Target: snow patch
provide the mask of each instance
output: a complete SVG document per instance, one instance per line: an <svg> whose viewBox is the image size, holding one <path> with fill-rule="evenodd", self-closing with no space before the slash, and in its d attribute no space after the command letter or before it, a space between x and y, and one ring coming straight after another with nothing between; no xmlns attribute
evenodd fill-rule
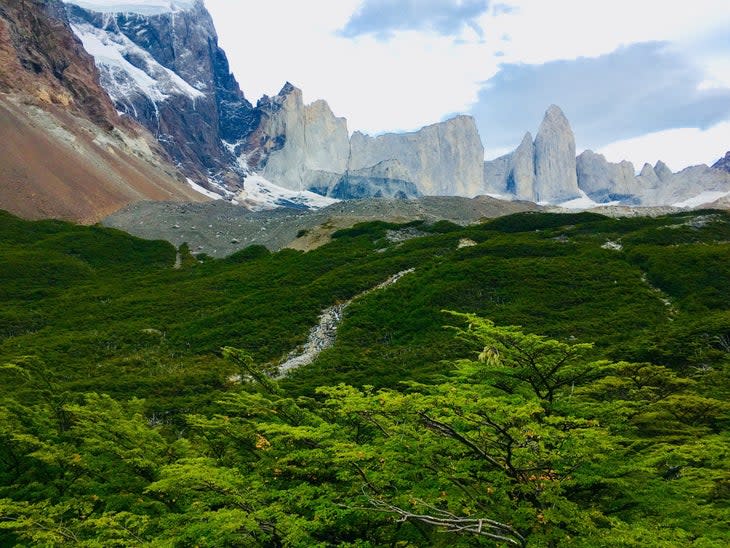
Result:
<svg viewBox="0 0 730 548"><path fill-rule="evenodd" d="M89 24L72 24L72 30L81 41L86 51L93 56L102 76L100 82L115 103L126 105L130 111L136 115L135 110L129 98L140 94L148 97L153 104L161 103L173 95L184 95L194 101L206 95L196 89L171 70L158 63L148 52L138 46L123 34L109 30L99 29ZM128 59L135 59L138 66L133 65Z"/></svg>
<svg viewBox="0 0 730 548"><path fill-rule="evenodd" d="M144 15L152 15L180 11L185 11L193 8L195 4L195 0L130 0L126 1L114 0L73 0L72 3L86 9L102 13L138 13Z"/></svg>
<svg viewBox="0 0 730 548"><path fill-rule="evenodd" d="M567 209L590 209L595 207L620 205L620 201L616 201L604 203L598 203L591 199L584 191L579 189L580 197L557 204L560 207ZM550 205L541 203L540 205Z"/></svg>
<svg viewBox="0 0 730 548"><path fill-rule="evenodd" d="M698 195L683 201L672 204L674 207L685 208L691 208L696 207L713 202L724 197L730 196L730 192L718 191L704 191Z"/></svg>
<svg viewBox="0 0 730 548"><path fill-rule="evenodd" d="M205 188L200 185L196 184L191 178L187 178L187 183L197 192L215 200L222 199L222 196Z"/></svg>
<svg viewBox="0 0 730 548"><path fill-rule="evenodd" d="M244 189L235 198L239 203L255 211L273 209L280 207L292 207L306 209L317 209L331 205L338 202L338 200L307 191L300 192L286 189L272 183L260 175L252 174L247 176L244 182Z"/></svg>

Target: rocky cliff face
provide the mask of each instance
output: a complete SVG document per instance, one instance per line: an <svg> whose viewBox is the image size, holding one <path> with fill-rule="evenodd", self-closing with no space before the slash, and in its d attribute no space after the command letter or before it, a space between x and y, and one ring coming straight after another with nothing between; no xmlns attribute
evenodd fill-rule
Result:
<svg viewBox="0 0 730 548"><path fill-rule="evenodd" d="M333 175L335 179L347 171L350 145L346 121L334 115L325 101L317 101L309 105L304 105L301 91L288 83L275 98L264 97L258 104L261 122L248 145L249 164L256 167L266 178L285 188L302 191L315 187L319 189L323 186L321 179L331 180Z"/></svg>
<svg viewBox="0 0 730 548"><path fill-rule="evenodd" d="M532 135L528 132L516 150L509 154L484 163L484 170L485 192L494 194L510 196L520 200L536 201L535 176L535 168L534 163L535 149Z"/></svg>
<svg viewBox="0 0 730 548"><path fill-rule="evenodd" d="M588 150L575 157L575 140L568 121L560 109L553 105L547 111L533 144L529 132L514 152L484 163L485 192L517 199L557 204L581 197L580 202L589 205L591 201L597 204L615 203L646 206L667 205L693 206L712 201L730 193L730 174L722 169L725 159L721 160L712 168L705 166L694 166L674 174L665 163L660 161L654 166L646 163L637 177L631 162L610 163L604 156ZM730 164L730 152L725 158Z"/></svg>
<svg viewBox="0 0 730 548"><path fill-rule="evenodd" d="M213 23L201 0L172 3L169 8L150 10L147 5L132 6L134 10L109 7L92 1L79 2L88 7L67 6L73 29L94 56L105 88L117 110L137 120L148 128L189 176L198 183L232 198L239 192L248 171L258 172L277 185L297 192L312 189L327 195L392 195L449 194L476 195L482 188L483 150L472 118L459 117L412 134L369 137L359 134L351 141L345 120L334 115L324 100L304 105L301 91L287 83L276 97L263 97L254 108L245 98L230 70L224 52L219 48ZM404 178L394 178L367 171L378 164L397 159L405 170Z"/></svg>
<svg viewBox="0 0 730 548"><path fill-rule="evenodd" d="M397 160L388 160L371 167L358 170L347 171L337 182L328 194L332 197L338 199L387 198L408 199L420 197L421 193L413 182L408 180L409 174L405 167Z"/></svg>
<svg viewBox="0 0 730 548"><path fill-rule="evenodd" d="M654 176L646 167L637 179L642 205L654 205L677 204L689 206L698 206L702 204L722 197L730 193L730 173L703 165L689 167L677 173L673 173L662 161L653 168Z"/></svg>
<svg viewBox="0 0 730 548"><path fill-rule="evenodd" d="M195 0L182 9L172 7L167 11L149 14L130 11L117 12L100 4L98 8L88 9L73 5L67 5L68 15L75 33L94 57L101 74L101 83L119 111L137 120L153 133L171 156L199 184L220 190L234 191L242 187L245 170L237 160L243 142L258 124L258 111L246 100L230 70L225 54L218 46L216 33L211 17L200 0Z"/></svg>
<svg viewBox="0 0 730 548"><path fill-rule="evenodd" d="M372 138L356 131L350 139L346 120L335 116L325 101L320 100L308 105L304 104L301 90L287 83L277 96L260 100L257 106L260 112L260 124L249 137L246 147L246 163L275 183L291 190L313 190L325 195L341 198L386 196L415 197L422 194L475 195L481 191L483 184L483 150L473 118L463 116L424 128L417 132L404 134L388 134Z"/></svg>
<svg viewBox="0 0 730 548"><path fill-rule="evenodd" d="M350 170L357 170L391 159L398 159L407 171L409 180L415 183L422 193L428 195L449 195L472 196L483 193L483 164L484 150L473 118L466 116L458 116L444 122L425 127L417 132L401 134L388 134L372 137L356 132L352 136L351 143Z"/></svg>
<svg viewBox="0 0 730 548"><path fill-rule="evenodd" d="M535 141L535 201L542 202L556 203L572 199L580 196L577 180L576 167L576 148L574 136L567 118L559 107L552 105L547 111L539 129Z"/></svg>
<svg viewBox="0 0 730 548"><path fill-rule="evenodd" d="M583 191L594 201L600 203L619 201L625 204L637 205L641 199L638 194L642 193L637 185L634 167L631 162L623 161L617 164L608 162L604 156L588 150L579 155L576 162L578 187Z"/></svg>
<svg viewBox="0 0 730 548"><path fill-rule="evenodd" d="M141 200L174 200L197 201L205 198L190 188L151 135L131 120L120 118L100 84L93 58L86 52L71 30L62 3L54 0L6 0L0 6L0 133L7 137L0 140L0 208L28 218L60 218L81 222L93 223L127 204Z"/></svg>

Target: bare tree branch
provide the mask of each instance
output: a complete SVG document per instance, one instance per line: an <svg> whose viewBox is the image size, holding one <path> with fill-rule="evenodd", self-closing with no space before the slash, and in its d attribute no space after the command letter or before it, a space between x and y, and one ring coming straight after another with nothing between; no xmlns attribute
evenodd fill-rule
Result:
<svg viewBox="0 0 730 548"><path fill-rule="evenodd" d="M419 522L434 526L455 534L471 534L488 538L524 548L527 543L526 539L517 531L509 525L486 518L473 518L457 516L447 511L437 508L422 501L416 501L429 510L429 514L417 514L401 508L378 498L368 497L370 503L375 510L400 516L399 522Z"/></svg>

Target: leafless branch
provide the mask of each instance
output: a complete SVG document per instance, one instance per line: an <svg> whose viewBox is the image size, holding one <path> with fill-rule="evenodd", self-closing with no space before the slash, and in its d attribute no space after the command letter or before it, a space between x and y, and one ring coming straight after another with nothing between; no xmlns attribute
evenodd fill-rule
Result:
<svg viewBox="0 0 730 548"><path fill-rule="evenodd" d="M437 527L454 534L472 534L507 543L513 546L525 547L527 540L511 526L488 518L474 518L457 516L445 510L440 509L421 501L416 501L430 512L426 514L413 513L378 498L368 497L370 503L375 510L399 516L401 522L414 522L423 523Z"/></svg>

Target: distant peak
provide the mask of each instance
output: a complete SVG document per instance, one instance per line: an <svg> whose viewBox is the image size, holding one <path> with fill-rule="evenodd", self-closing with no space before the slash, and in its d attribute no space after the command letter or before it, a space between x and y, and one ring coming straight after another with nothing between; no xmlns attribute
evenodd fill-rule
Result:
<svg viewBox="0 0 730 548"><path fill-rule="evenodd" d="M285 96L297 91L301 91L298 88L288 81L287 81L282 88L278 94L280 96Z"/></svg>
<svg viewBox="0 0 730 548"><path fill-rule="evenodd" d="M660 180L664 180L673 175L673 173L671 170L663 161L659 160L656 164L654 168L656 174Z"/></svg>
<svg viewBox="0 0 730 548"><path fill-rule="evenodd" d="M563 111L558 105L552 104L548 108L545 114L546 119L556 118L567 119Z"/></svg>

